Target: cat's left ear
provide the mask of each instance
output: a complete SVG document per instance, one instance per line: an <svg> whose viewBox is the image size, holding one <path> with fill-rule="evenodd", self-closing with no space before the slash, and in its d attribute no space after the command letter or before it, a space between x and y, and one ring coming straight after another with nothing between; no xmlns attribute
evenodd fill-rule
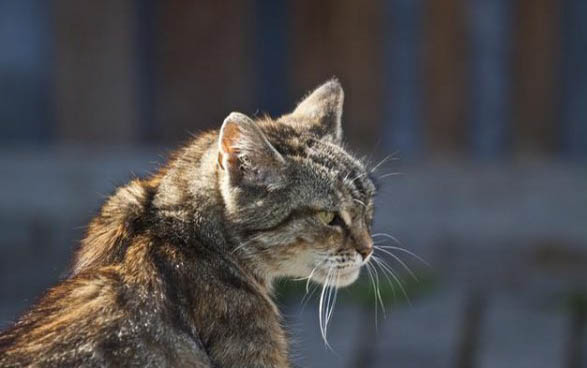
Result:
<svg viewBox="0 0 587 368"><path fill-rule="evenodd" d="M303 129L315 135L321 139L327 139L337 144L341 143L343 134L341 121L343 109L344 93L340 82L336 79L332 79L319 87L302 100L291 114L287 115L282 118L283 121L299 129Z"/></svg>
<svg viewBox="0 0 587 368"><path fill-rule="evenodd" d="M282 181L281 175L284 159L278 151L273 147L257 124L247 116L241 113L232 112L224 121L220 131L218 161L219 167L229 175L230 183L234 185L264 186L268 189L273 189L279 187Z"/></svg>

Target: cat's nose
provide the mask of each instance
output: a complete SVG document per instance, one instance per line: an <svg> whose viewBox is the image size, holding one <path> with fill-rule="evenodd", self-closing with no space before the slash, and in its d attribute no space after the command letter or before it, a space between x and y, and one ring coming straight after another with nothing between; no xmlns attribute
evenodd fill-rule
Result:
<svg viewBox="0 0 587 368"><path fill-rule="evenodd" d="M364 229L354 236L355 244L356 244L355 248L362 257L364 261L372 254L373 250L373 242L371 237L369 233L366 229Z"/></svg>
<svg viewBox="0 0 587 368"><path fill-rule="evenodd" d="M373 251L372 245L371 247L367 248L368 247L362 248L357 248L357 250L364 260L365 260L370 256Z"/></svg>

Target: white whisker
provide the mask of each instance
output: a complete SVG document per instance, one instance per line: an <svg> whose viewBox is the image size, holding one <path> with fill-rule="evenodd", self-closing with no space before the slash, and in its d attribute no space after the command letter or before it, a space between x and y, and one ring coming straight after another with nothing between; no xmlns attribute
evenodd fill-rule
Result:
<svg viewBox="0 0 587 368"><path fill-rule="evenodd" d="M408 266L405 262L404 262L397 256L391 252L378 246L374 246L374 249L385 253L389 255L402 265L405 270L417 281L419 281L418 277L415 274Z"/></svg>
<svg viewBox="0 0 587 368"><path fill-rule="evenodd" d="M378 179L381 179L392 176L405 175L405 173L399 172L392 172L390 173L384 174L378 177Z"/></svg>
<svg viewBox="0 0 587 368"><path fill-rule="evenodd" d="M376 289L374 278L372 274L371 268L372 266L369 262L365 264L372 286L373 286L374 296L375 316L375 322L376 332L378 328L377 307L378 309Z"/></svg>
<svg viewBox="0 0 587 368"><path fill-rule="evenodd" d="M430 267L430 264L425 260L419 256L412 252L406 249L400 247L387 245L378 245L378 248L385 248L397 250L408 254L415 258L422 263L427 266Z"/></svg>
<svg viewBox="0 0 587 368"><path fill-rule="evenodd" d="M309 293L305 293L301 301L302 307L301 306L301 311L303 311L305 307L311 298L314 294L317 289L319 289L319 284L315 284L315 286L311 289Z"/></svg>
<svg viewBox="0 0 587 368"><path fill-rule="evenodd" d="M369 174L366 172L364 173L363 173L357 176L351 180L351 183L355 183L354 182L362 177L366 176L367 175Z"/></svg>
<svg viewBox="0 0 587 368"><path fill-rule="evenodd" d="M419 256L412 252L402 247L386 245L379 245L380 248L386 248L398 250L406 253L414 257L427 266L430 267L430 264L425 260ZM387 233L375 233L377 234L372 234L372 237L385 237L392 240L397 244L403 246L403 244L395 237Z"/></svg>
<svg viewBox="0 0 587 368"><path fill-rule="evenodd" d="M383 275L384 275L389 283L390 284L394 300L397 298L395 288L394 282L392 281L388 275L386 270L382 268ZM384 262L380 258L374 255L372 255L373 260L377 263Z"/></svg>
<svg viewBox="0 0 587 368"><path fill-rule="evenodd" d="M233 254L237 251L241 249L246 246L254 240L255 239L251 239L247 241L246 241L238 246L230 252Z"/></svg>
<svg viewBox="0 0 587 368"><path fill-rule="evenodd" d="M380 263L379 266L389 272L389 273L399 286L401 290L409 305L411 305L411 301L404 287L403 283L399 277L394 272L392 267L384 263Z"/></svg>
<svg viewBox="0 0 587 368"><path fill-rule="evenodd" d="M396 154L395 153L391 153L393 154L388 155L384 158L370 170L370 173L374 173L380 166L389 160L396 160L396 158L392 157Z"/></svg>
<svg viewBox="0 0 587 368"><path fill-rule="evenodd" d="M336 300L338 290L336 287L336 285L338 281L338 273L335 269L333 277L335 277L334 283L332 287L330 289L328 300L327 309L326 321L325 326L325 332L327 333L329 322L332 316Z"/></svg>
<svg viewBox="0 0 587 368"><path fill-rule="evenodd" d="M327 311L326 307L324 304L325 300L324 298L326 291L329 287L332 275L333 268L331 267L328 271L323 287L320 297L319 308L319 322L321 333L322 338L325 343L326 347L332 350L332 349L328 342L327 337L327 321L326 317L327 317L326 311Z"/></svg>
<svg viewBox="0 0 587 368"><path fill-rule="evenodd" d="M385 320L386 316L385 307L381 296L380 289L380 282L378 273L377 269L373 264L373 269L375 277L376 283L376 290L377 294L384 318Z"/></svg>
<svg viewBox="0 0 587 368"><path fill-rule="evenodd" d="M354 201L358 203L364 207L367 207L365 203L362 201L358 199L354 198L353 197L353 201Z"/></svg>

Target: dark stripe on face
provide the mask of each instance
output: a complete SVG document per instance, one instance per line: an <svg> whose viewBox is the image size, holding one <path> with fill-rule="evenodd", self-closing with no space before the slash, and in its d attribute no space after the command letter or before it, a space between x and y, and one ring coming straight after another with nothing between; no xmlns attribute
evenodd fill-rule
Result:
<svg viewBox="0 0 587 368"><path fill-rule="evenodd" d="M255 235L260 233L273 232L278 229L282 227L295 220L306 217L311 216L316 213L316 209L311 208L307 207L301 207L291 211L287 216L278 223L270 227L262 228L253 228L245 230L245 234L247 238Z"/></svg>
<svg viewBox="0 0 587 368"><path fill-rule="evenodd" d="M365 169L341 147L327 143L315 137L300 135L292 129L283 130L284 126L280 126L278 130L272 126L268 126L265 131L268 136L269 140L273 142L275 147L282 156L311 161L313 165L321 166L326 171L333 174L334 178L341 182L344 182L351 195L356 199L366 204L370 199L372 190L367 189L373 185L369 185L369 178ZM274 227L278 227L288 221L285 219Z"/></svg>
<svg viewBox="0 0 587 368"><path fill-rule="evenodd" d="M306 151L306 157L315 164L319 165L331 172L335 171L336 178L346 184L351 183L350 192L357 199L363 202L369 200L370 195L367 190L367 186L366 181L369 180L366 170L362 167L342 149L334 151L331 147L324 147L324 150L315 149Z"/></svg>

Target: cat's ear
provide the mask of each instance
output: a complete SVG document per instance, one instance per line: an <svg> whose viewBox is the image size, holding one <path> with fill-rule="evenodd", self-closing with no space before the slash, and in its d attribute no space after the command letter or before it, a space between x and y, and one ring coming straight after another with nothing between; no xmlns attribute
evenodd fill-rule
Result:
<svg viewBox="0 0 587 368"><path fill-rule="evenodd" d="M319 87L302 100L295 109L284 121L306 130L322 139L328 139L335 143L340 144L342 140L342 125L341 123L343 108L344 93L341 85L337 79L332 79Z"/></svg>
<svg viewBox="0 0 587 368"><path fill-rule="evenodd" d="M279 187L282 179L280 175L284 160L280 153L273 147L264 134L254 121L242 113L233 112L225 119L220 131L218 161L219 167L228 174L231 185L240 185L265 186L269 189Z"/></svg>

